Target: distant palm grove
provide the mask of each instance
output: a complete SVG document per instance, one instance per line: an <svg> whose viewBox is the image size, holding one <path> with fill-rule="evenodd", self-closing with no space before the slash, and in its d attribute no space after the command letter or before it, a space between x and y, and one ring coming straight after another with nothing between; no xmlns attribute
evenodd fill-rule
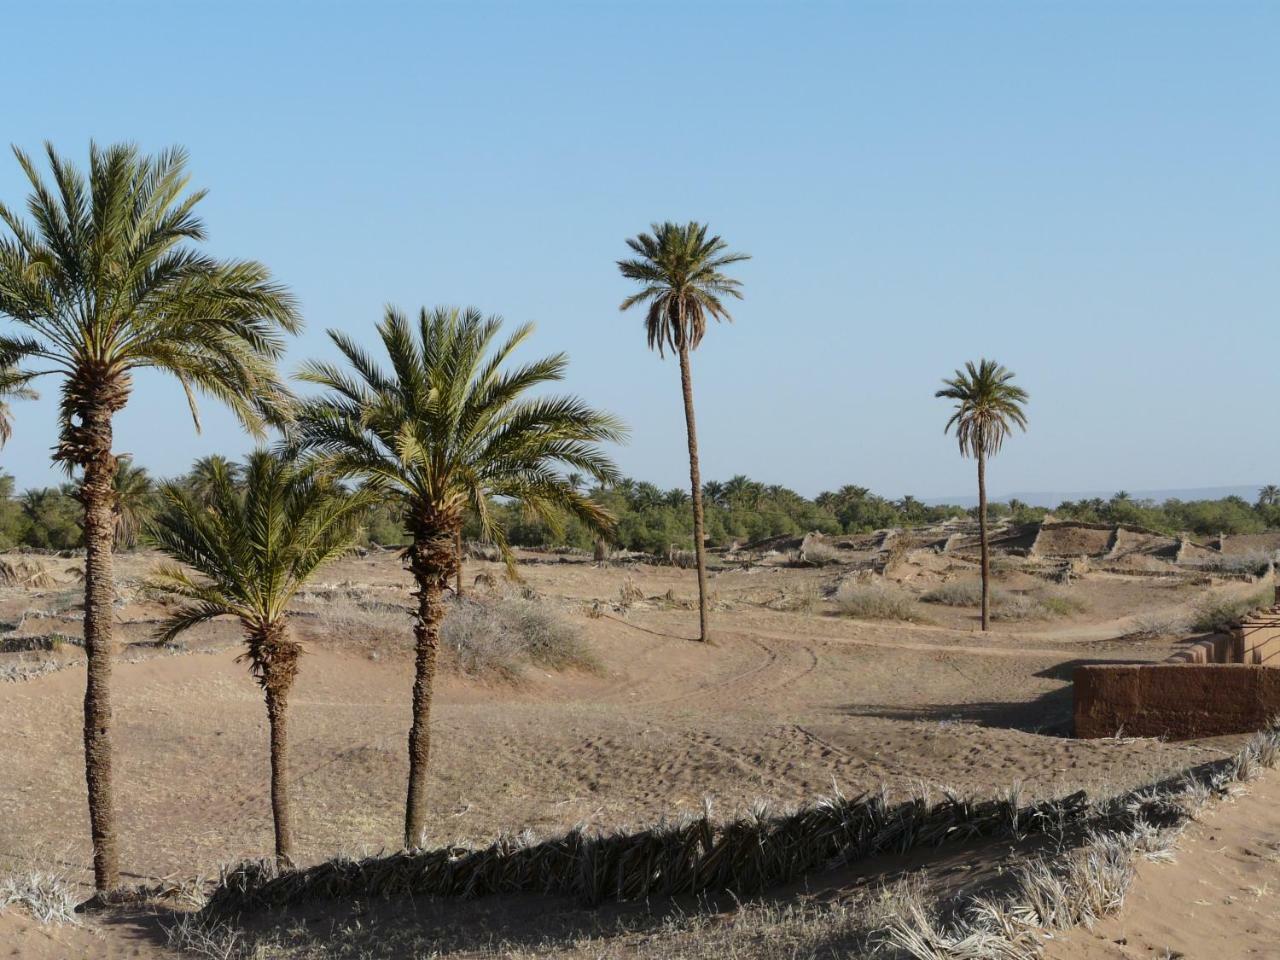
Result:
<svg viewBox="0 0 1280 960"><path fill-rule="evenodd" d="M889 499L853 484L807 498L783 486L761 483L740 475L703 484L707 540L712 547L817 531L827 534L856 534L885 528L927 525L955 517L974 517L977 508L954 505L927 505L913 496ZM1196 538L1280 530L1280 493L1264 488L1255 504L1236 496L1212 500L1171 500L1161 503L1136 499L1121 491L1112 497L1063 502L1050 510L1016 501L990 503L990 517L1032 523L1050 514L1058 519L1137 526L1171 535L1186 533ZM692 527L688 490L663 489L650 482L625 479L607 488L583 486L583 492L614 515L617 523L609 544L617 548L662 555L672 547L692 549ZM0 474L0 549L70 550L83 547L80 507L74 483L15 492L13 477ZM162 506L158 483L146 470L123 460L117 482L120 498L117 550L138 546L140 526ZM494 501L489 508L502 519L511 545L537 548L570 547L590 551L597 538L585 525L569 518L558 532L546 523L524 516L518 506ZM405 530L394 509L380 504L370 510L359 538L360 545L401 546L408 542ZM217 456L203 459L173 482L199 491L213 466L226 461ZM464 522L463 535L469 541L482 539L479 521L473 515Z"/></svg>

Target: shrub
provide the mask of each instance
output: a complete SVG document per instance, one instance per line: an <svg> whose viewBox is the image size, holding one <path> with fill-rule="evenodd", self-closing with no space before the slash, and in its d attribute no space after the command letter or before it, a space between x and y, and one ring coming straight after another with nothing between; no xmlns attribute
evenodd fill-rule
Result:
<svg viewBox="0 0 1280 960"><path fill-rule="evenodd" d="M1044 594L1038 598L1040 603L1050 616L1068 616L1085 612L1088 608L1084 602L1073 596L1055 592Z"/></svg>
<svg viewBox="0 0 1280 960"><path fill-rule="evenodd" d="M573 667L598 670L598 664L576 628L536 601L520 598L496 600L464 599L452 602L441 628L441 639L446 648L456 659L460 670L471 675L496 674L511 680L519 679L526 663L554 669Z"/></svg>
<svg viewBox="0 0 1280 960"><path fill-rule="evenodd" d="M1048 619L1051 615L1050 610L1039 600L1027 594L1016 593L995 598L992 604L991 618L998 621L1023 621Z"/></svg>
<svg viewBox="0 0 1280 960"><path fill-rule="evenodd" d="M1161 613L1151 613L1136 617L1134 621L1134 628L1129 635L1138 639L1151 639L1169 636L1176 636L1186 632L1189 625L1185 618L1175 614Z"/></svg>
<svg viewBox="0 0 1280 960"><path fill-rule="evenodd" d="M1240 597L1210 592L1200 597L1193 606L1190 628L1199 632L1222 632L1234 625L1240 618L1254 610L1270 605L1273 590L1268 589L1260 592Z"/></svg>
<svg viewBox="0 0 1280 960"><path fill-rule="evenodd" d="M981 582L977 580L955 580L946 582L925 593L921 598L925 602L949 606L978 606L981 601ZM993 601L997 596L999 591L993 591Z"/></svg>
<svg viewBox="0 0 1280 960"><path fill-rule="evenodd" d="M884 584L870 584L844 583L837 590L835 601L840 612L846 616L870 619L893 620L912 620L917 618L916 604L913 597L903 589Z"/></svg>
<svg viewBox="0 0 1280 960"><path fill-rule="evenodd" d="M811 566L823 566L836 562L839 558L839 550L830 544L822 541L812 540L797 555L798 562Z"/></svg>

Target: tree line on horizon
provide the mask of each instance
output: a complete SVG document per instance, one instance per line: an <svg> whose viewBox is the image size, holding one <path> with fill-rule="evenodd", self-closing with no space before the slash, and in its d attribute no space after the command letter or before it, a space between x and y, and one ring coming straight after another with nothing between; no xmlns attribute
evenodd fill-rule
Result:
<svg viewBox="0 0 1280 960"><path fill-rule="evenodd" d="M703 483L706 540L712 548L816 532L832 536L866 533L882 529L930 526L952 518L977 518L977 506L926 503L910 495L892 500L852 484L808 498L789 488L736 475L725 481ZM1216 499L1155 501L1134 498L1122 490L1111 497L1064 501L1054 508L1033 506L1016 499L988 503L990 518L1031 524L1050 516L1062 520L1141 527L1172 536L1185 534L1198 539L1280 530L1280 486L1264 486L1254 504L1236 495ZM625 478L610 487L586 487L582 478L571 473L567 479L614 516L616 525L608 540L614 548L663 556L673 547L691 551L693 542L689 492L681 488L664 489L650 482ZM19 548L57 551L83 549L82 507L75 482L16 492L13 476L0 473L0 550ZM116 477L117 519L114 543L117 551L138 548L143 525L163 509L162 482L171 482L194 491L205 489L215 468L230 469L235 479L244 467L217 454L199 458L189 471L169 481L156 481L145 469L122 457ZM487 508L501 519L513 547L593 549L597 535L586 526L569 517L558 531L512 504L493 501ZM356 542L360 546L400 547L408 541L408 532L393 504L377 503L368 506ZM461 535L470 542L484 539L478 517L466 516Z"/></svg>

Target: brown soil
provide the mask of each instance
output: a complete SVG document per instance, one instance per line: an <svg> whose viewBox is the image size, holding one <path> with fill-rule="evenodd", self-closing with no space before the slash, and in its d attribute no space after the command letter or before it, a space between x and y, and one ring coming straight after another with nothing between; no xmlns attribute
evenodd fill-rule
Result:
<svg viewBox="0 0 1280 960"><path fill-rule="evenodd" d="M430 792L433 842L485 839L513 827L548 833L580 823L634 823L697 807L709 796L725 815L756 800L799 801L839 785L853 791L884 785L903 794L925 781L984 796L1020 780L1030 795L1127 786L1233 749L1237 741L1172 743L1069 740L1070 675L1081 662L1162 660L1179 641L1125 641L1135 614L1185 607L1203 588L1097 573L1064 587L1085 604L1084 613L1044 622L999 624L989 636L976 630L976 611L921 605L931 623L864 622L841 618L821 595L842 577L838 568L754 567L715 575L714 645L696 644L695 575L668 567L605 568L543 555L519 567L530 589L580 627L604 668L600 673L530 671L522 685L447 676L437 698ZM114 678L121 858L130 880L215 874L220 865L271 851L266 719L260 692L240 663L233 625L218 623L196 632L186 654L127 646ZM291 703L296 843L300 861L397 846L402 828L411 670L407 605L408 578L391 554L336 564L299 609L297 632L307 647ZM80 883L90 878L80 732L84 671L74 645L21 657L71 663L67 668L0 688L0 874L55 864ZM40 928L20 913L0 914L0 940L26 958L146 956L158 950L154 924L93 922L85 927ZM0 589L0 616L24 634L78 633L73 560L49 564L63 584L47 590ZM155 558L134 554L119 560L124 598L116 613L126 643L145 642L162 610L135 589ZM906 588L920 593L950 575L971 575L960 561L918 562ZM349 595L386 603L364 626L342 609ZM1009 571L1000 589L1041 589L1044 579ZM796 597L811 598L805 613L770 609ZM500 574L499 565L470 561L465 575ZM644 599L625 609L618 604L624 584Z"/></svg>

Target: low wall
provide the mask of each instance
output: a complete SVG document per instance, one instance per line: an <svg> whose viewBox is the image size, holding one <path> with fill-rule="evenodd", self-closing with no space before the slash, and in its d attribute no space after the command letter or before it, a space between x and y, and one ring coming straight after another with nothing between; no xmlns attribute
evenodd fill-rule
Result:
<svg viewBox="0 0 1280 960"><path fill-rule="evenodd" d="M1280 634L1280 612L1273 610L1265 613L1255 614L1242 620L1234 632L1234 638L1238 645L1238 654L1236 662L1259 665L1280 666Z"/></svg>
<svg viewBox="0 0 1280 960"><path fill-rule="evenodd" d="M1177 651L1166 659L1165 663L1218 664L1237 664L1249 662L1243 659L1241 653L1241 638L1235 633L1228 635L1216 635L1189 645Z"/></svg>
<svg viewBox="0 0 1280 960"><path fill-rule="evenodd" d="M1222 663L1206 664L1169 662L1156 664L1082 666L1074 674L1075 699L1074 714L1075 737L1094 738L1115 736L1164 737L1175 740L1255 731L1280 714L1280 670L1249 665Z"/></svg>

